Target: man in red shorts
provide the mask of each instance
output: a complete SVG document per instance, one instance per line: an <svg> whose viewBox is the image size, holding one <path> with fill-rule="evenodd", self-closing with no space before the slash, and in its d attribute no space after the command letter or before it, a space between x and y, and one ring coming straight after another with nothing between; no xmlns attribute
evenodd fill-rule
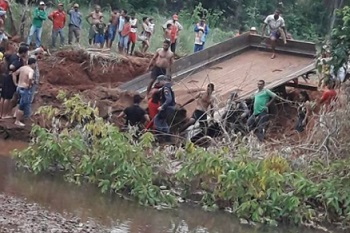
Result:
<svg viewBox="0 0 350 233"><path fill-rule="evenodd" d="M127 54L129 54L129 53L130 43L131 45L130 55L133 55L134 50L136 42L137 36L137 19L135 18L135 14L133 11L130 15L130 21L131 29L129 35L129 39L128 43Z"/></svg>

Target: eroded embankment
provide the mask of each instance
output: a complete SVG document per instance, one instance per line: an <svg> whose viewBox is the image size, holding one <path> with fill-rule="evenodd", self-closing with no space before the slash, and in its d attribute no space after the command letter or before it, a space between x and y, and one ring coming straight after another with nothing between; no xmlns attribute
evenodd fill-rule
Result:
<svg viewBox="0 0 350 233"><path fill-rule="evenodd" d="M114 55L109 52L104 53L98 51L76 50L60 50L53 55L45 57L39 61L40 77L40 83L38 92L35 97L35 101L32 106L33 114L40 106L49 105L59 107L60 104L56 97L59 91L64 91L69 95L79 93L85 100L90 101L99 109L100 116L105 117L110 113L116 113L132 103L132 99L133 93L125 92L121 91L117 88L121 83L126 82L146 72L151 56L137 57ZM39 123L42 121L34 113L32 119L26 123L26 127L20 128L14 125L14 119L2 119L0 122L0 139L22 140L27 141L29 138L30 127L31 123ZM118 123L115 114L111 114L113 122Z"/></svg>

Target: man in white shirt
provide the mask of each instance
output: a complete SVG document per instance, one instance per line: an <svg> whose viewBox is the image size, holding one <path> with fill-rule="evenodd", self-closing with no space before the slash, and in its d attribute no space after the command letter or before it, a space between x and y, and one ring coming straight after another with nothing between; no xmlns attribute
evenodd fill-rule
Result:
<svg viewBox="0 0 350 233"><path fill-rule="evenodd" d="M271 45L273 53L271 59L274 59L276 55L275 54L276 40L282 37L285 45L287 43L286 38L287 33L286 32L284 19L280 16L280 11L276 9L275 13L266 17L262 31L262 36L265 36L266 30L266 26L269 26Z"/></svg>

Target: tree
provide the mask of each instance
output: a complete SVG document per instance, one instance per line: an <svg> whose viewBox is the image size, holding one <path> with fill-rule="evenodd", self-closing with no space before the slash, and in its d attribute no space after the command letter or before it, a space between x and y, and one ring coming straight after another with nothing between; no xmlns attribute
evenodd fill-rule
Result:
<svg viewBox="0 0 350 233"><path fill-rule="evenodd" d="M333 28L332 27L331 37L330 41L331 45L332 60L331 62L335 70L337 70L345 64L347 63L350 53L350 6L345 6L345 7L336 11L336 16Z"/></svg>

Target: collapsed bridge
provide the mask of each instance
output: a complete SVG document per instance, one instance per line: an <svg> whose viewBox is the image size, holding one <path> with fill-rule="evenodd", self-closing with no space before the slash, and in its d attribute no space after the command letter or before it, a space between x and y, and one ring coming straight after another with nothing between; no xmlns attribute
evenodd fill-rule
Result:
<svg viewBox="0 0 350 233"><path fill-rule="evenodd" d="M273 89L283 86L292 86L297 88L312 89L317 88L308 85L290 82L315 69L314 62L316 52L315 43L292 40L288 41L287 45L282 45L282 41L278 41L277 48L278 56L274 59L270 59L270 55L266 44L268 39L247 33L237 37L232 38L194 54L182 58L176 61L173 66L173 79L175 83L173 87L176 97L176 102L182 104L195 95L190 90L206 87L209 82L215 83L216 89L216 93L224 100L228 98L233 91L238 91L240 97L245 98L253 94L257 87L256 85L258 80L263 79L266 83L266 88ZM150 81L150 71L118 87L124 90L136 91L142 93L146 91L146 87ZM187 105L186 109L191 112L195 108L195 103Z"/></svg>

